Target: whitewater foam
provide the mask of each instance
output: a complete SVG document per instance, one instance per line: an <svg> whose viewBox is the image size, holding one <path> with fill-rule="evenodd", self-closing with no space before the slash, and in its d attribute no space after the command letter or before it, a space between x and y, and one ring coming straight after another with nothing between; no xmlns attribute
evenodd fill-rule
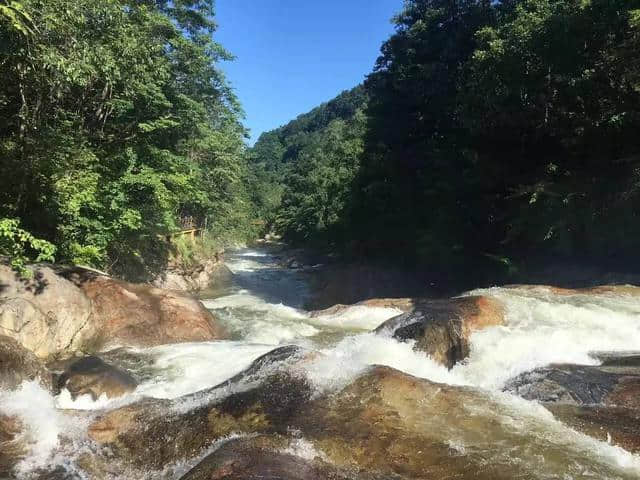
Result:
<svg viewBox="0 0 640 480"><path fill-rule="evenodd" d="M595 351L619 351L639 349L640 343L640 302L635 298L626 295L604 294L555 295L546 289L489 288L472 292L468 294L492 296L505 306L506 325L492 327L476 332L471 336L471 351L468 359L453 368L453 374L467 383L493 390L501 389L506 381L524 372L553 363L570 363L592 365L601 363L591 354Z"/></svg>
<svg viewBox="0 0 640 480"><path fill-rule="evenodd" d="M0 391L0 413L10 416L17 416L24 429L21 435L21 440L26 444L30 454L16 466L16 471L23 474L48 465L54 452L60 445L60 434L65 426L66 421L62 413L57 410L52 396L35 381L23 383L18 389L11 391Z"/></svg>

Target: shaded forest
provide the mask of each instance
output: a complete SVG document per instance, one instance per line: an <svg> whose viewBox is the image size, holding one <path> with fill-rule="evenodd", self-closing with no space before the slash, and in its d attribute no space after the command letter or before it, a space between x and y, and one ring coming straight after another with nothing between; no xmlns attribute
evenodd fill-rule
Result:
<svg viewBox="0 0 640 480"><path fill-rule="evenodd" d="M499 281L542 263L573 262L625 270L639 267L635 241L640 231L640 33L640 1L634 0L464 0L410 0L394 20L397 31L382 45L380 58L364 83L280 128L262 135L251 152L255 170L270 187L271 197L258 199L273 229L289 241L340 250L356 257L383 258L471 281L476 274Z"/></svg>

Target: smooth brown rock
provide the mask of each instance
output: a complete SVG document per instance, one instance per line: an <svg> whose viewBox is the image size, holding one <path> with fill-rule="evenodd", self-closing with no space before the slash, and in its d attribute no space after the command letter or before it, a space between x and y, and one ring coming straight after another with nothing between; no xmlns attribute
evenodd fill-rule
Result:
<svg viewBox="0 0 640 480"><path fill-rule="evenodd" d="M30 267L34 277L27 279L21 278L8 266L0 263L0 334L13 338L37 356L43 358L58 355L67 355L84 348L87 343L97 335L96 324L92 320L90 299L75 285L49 266L38 266Z"/></svg>
<svg viewBox="0 0 640 480"><path fill-rule="evenodd" d="M302 458L289 452L291 445L295 440L277 435L266 436L262 435L251 438L231 440L209 455L184 476L180 480L262 480L267 479L292 480L383 480L380 476L365 473L349 472L342 471L318 458ZM385 480L390 478L385 475Z"/></svg>
<svg viewBox="0 0 640 480"><path fill-rule="evenodd" d="M467 296L441 300L414 300L413 305L413 311L393 318L383 323L375 331L382 334L388 333L398 340L416 340L414 349L425 352L434 360L450 368L469 355L470 347L470 337L473 332L492 326L502 325L505 319L503 306L493 298L481 296Z"/></svg>
<svg viewBox="0 0 640 480"><path fill-rule="evenodd" d="M435 478L473 478L479 480L578 478L586 471L592 472L594 478L632 479L636 475L597 457L565 427L523 409L504 404L487 393L470 388L445 385L414 377L387 367L371 367L341 391L315 394L308 381L285 370L265 375L249 374L257 383L227 385L172 401L150 400L106 413L89 428L90 436L102 450L110 452L110 466L122 462L121 468L158 469L175 461L196 458L214 442L232 433L269 435L266 446L251 445L248 451L211 457L192 472L192 480L203 478L246 478L271 472L278 478L286 479L294 465L314 479L316 466L330 466L329 472L353 478L366 474L370 478L431 480ZM291 442L297 437L308 443L322 460L321 465L250 449L274 450L280 443L268 443L283 436ZM247 461L247 457L256 459L254 465Z"/></svg>
<svg viewBox="0 0 640 480"><path fill-rule="evenodd" d="M179 342L202 341L227 338L227 334L211 313L196 299L185 293L160 289L146 284L134 284L121 281L109 277L84 274L82 277L74 277L75 282L92 302L94 320L99 331L98 341L103 345L132 346L146 347Z"/></svg>
<svg viewBox="0 0 640 480"><path fill-rule="evenodd" d="M578 431L602 441L608 441L635 453L640 452L640 366L637 355L629 354L618 358L612 355L603 355L603 364L598 366L570 365L572 364L554 365L521 374L506 385L506 389L527 399L539 401L561 421Z"/></svg>
<svg viewBox="0 0 640 480"><path fill-rule="evenodd" d="M116 398L134 390L137 385L136 380L129 374L125 371L112 366L106 363L98 357L90 356L78 360L72 363L57 380L57 391L66 388L74 399L78 396L83 395L89 395L95 400L104 394L109 398Z"/></svg>
<svg viewBox="0 0 640 480"><path fill-rule="evenodd" d="M350 305L341 304L337 304L331 307L324 309L311 311L310 314L312 317L316 317L328 315L334 315L339 314L355 306L363 306L377 308L394 308L404 312L412 312L415 307L415 300L410 298L373 298Z"/></svg>
<svg viewBox="0 0 640 480"><path fill-rule="evenodd" d="M170 269L152 283L160 288L173 290L186 291L196 293L206 289L216 289L225 288L231 285L233 274L227 266L222 261L218 260L212 259L187 270L182 269L176 266Z"/></svg>
<svg viewBox="0 0 640 480"><path fill-rule="evenodd" d="M194 457L216 440L233 433L286 433L289 425L288 420L311 396L311 388L306 379L288 373L277 366L298 362L297 350L290 347L281 347L260 357L245 371L217 387L173 400L161 400L149 399L108 412L97 419L89 428L89 437L100 445L108 446L111 451L126 463L138 468L150 466L158 469L171 462ZM155 445L152 450L147 445Z"/></svg>
<svg viewBox="0 0 640 480"><path fill-rule="evenodd" d="M5 336L0 336L0 389L7 389L11 390L16 388L24 381L28 381L37 380L46 390L51 390L52 382L51 374L46 368L41 360L15 340Z"/></svg>
<svg viewBox="0 0 640 480"><path fill-rule="evenodd" d="M387 367L373 367L340 392L322 397L307 404L290 422L331 464L339 468L355 468L370 472L427 480L443 478L478 479L492 480L521 478L534 479L561 478L580 478L585 471L590 471L594 478L635 478L635 473L623 471L601 459L594 457L592 451L573 441L570 433L524 410L503 404L484 392L469 388L440 384L417 378Z"/></svg>

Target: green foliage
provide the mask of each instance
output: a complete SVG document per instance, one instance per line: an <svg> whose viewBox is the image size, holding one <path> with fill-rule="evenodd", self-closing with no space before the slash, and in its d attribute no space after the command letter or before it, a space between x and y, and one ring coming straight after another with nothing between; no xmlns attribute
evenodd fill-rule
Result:
<svg viewBox="0 0 640 480"><path fill-rule="evenodd" d="M14 219L0 218L0 255L8 256L12 267L19 273L24 276L29 276L32 272L26 268L27 262L53 262L56 249L54 245L44 240L36 238L28 232L20 228L20 224L19 220Z"/></svg>
<svg viewBox="0 0 640 480"><path fill-rule="evenodd" d="M223 244L220 240L209 235L205 234L194 239L184 236L178 236L172 240L172 263L179 266L183 271L187 272L201 264L205 261L212 258L223 249Z"/></svg>
<svg viewBox="0 0 640 480"><path fill-rule="evenodd" d="M322 106L279 129L263 135L252 151L260 168L272 175L271 183L285 185L274 223L282 233L294 240L349 243L365 254L392 257L463 282L500 281L539 261L563 259L624 268L637 267L636 240L640 232L640 0L407 0L395 19L396 31L383 45L376 66L356 95L367 99L344 110Z"/></svg>
<svg viewBox="0 0 640 480"><path fill-rule="evenodd" d="M351 193L351 184L358 169L366 121L363 111L367 99L362 85L342 93L335 98L275 130L262 134L251 151L252 169L255 176L254 201L267 225L290 241L297 242L336 240L343 237L348 221Z"/></svg>
<svg viewBox="0 0 640 480"><path fill-rule="evenodd" d="M3 81L0 92L0 215L20 219L25 229L57 246L60 261L91 265L134 280L150 279L165 267L170 251L165 235L179 228L179 218L189 215L221 236L251 236L253 215L246 186L248 171L244 145L245 131L240 122L242 111L216 63L232 57L211 38L215 30L211 0L132 2L124 0L25 0L0 5L0 65Z"/></svg>

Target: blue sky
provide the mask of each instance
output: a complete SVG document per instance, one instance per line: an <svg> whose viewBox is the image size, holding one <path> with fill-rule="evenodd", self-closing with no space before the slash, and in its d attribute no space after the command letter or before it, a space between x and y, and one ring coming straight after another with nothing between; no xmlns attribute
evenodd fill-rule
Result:
<svg viewBox="0 0 640 480"><path fill-rule="evenodd" d="M394 30L390 18L402 8L402 0L216 0L216 21L220 26L214 38L237 57L235 61L222 63L222 67L235 90L246 113L245 125L251 130L252 142L264 131L270 130L283 124L343 91L360 83L371 70L379 52L380 45Z"/></svg>

